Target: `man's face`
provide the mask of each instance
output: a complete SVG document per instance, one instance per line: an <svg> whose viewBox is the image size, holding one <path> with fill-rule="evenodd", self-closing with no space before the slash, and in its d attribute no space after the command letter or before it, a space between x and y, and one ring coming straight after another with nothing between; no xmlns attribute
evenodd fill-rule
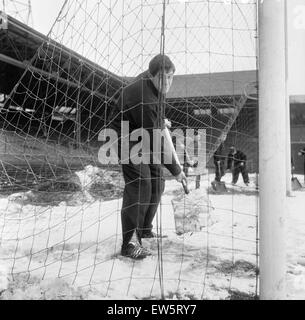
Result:
<svg viewBox="0 0 305 320"><path fill-rule="evenodd" d="M169 91L172 85L174 74L175 73L171 70L169 71L164 73L163 76L163 80L162 77L162 73L161 71L157 73L158 74L154 77L153 78L153 82L158 91L164 94L167 94ZM162 88L162 84L163 82L163 86Z"/></svg>
<svg viewBox="0 0 305 320"><path fill-rule="evenodd" d="M221 136L221 142L225 142L227 138L227 136L225 134Z"/></svg>

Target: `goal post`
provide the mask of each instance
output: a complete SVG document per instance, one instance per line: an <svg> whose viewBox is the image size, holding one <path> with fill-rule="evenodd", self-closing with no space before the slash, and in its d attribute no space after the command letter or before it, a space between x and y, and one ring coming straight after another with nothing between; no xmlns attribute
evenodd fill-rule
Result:
<svg viewBox="0 0 305 320"><path fill-rule="evenodd" d="M287 0L284 0L285 6L284 10L285 10L284 16L285 20L285 76L285 80L286 92L285 90L286 100L286 179L287 197L293 197L292 188L292 183L291 178L293 169L291 147L291 135L290 112L290 106L289 83L289 63L288 40L288 5Z"/></svg>
<svg viewBox="0 0 305 320"><path fill-rule="evenodd" d="M259 3L259 59L260 63L259 78L260 88L259 131L260 194L260 299L265 300L280 300L286 298L285 287L286 268L285 239L286 184L286 113L286 92L285 25L285 5L284 0L278 1L267 0Z"/></svg>

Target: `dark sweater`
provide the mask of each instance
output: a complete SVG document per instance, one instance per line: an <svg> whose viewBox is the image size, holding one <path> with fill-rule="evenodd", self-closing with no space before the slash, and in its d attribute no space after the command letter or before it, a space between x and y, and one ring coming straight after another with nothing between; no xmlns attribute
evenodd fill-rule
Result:
<svg viewBox="0 0 305 320"><path fill-rule="evenodd" d="M225 161L226 157L226 155L224 153L224 145L225 144L221 143L217 150L214 154L214 164L216 165L218 161Z"/></svg>
<svg viewBox="0 0 305 320"><path fill-rule="evenodd" d="M145 72L137 77L134 82L123 88L121 93L117 100L116 106L111 115L110 119L111 127L117 131L120 138L121 134L121 121L129 121L130 133L137 129L146 129L150 135L150 149L153 153L153 129L164 129L164 119L163 112L160 108L159 97L159 93L150 79L147 72ZM181 173L181 169L173 157L172 164L163 164L170 171L172 175L176 176Z"/></svg>
<svg viewBox="0 0 305 320"><path fill-rule="evenodd" d="M234 169L235 168L239 167L241 163L243 163L245 164L247 160L247 156L242 152L241 151L237 151L235 154L229 153L228 158L228 162L227 169L231 169L233 164Z"/></svg>

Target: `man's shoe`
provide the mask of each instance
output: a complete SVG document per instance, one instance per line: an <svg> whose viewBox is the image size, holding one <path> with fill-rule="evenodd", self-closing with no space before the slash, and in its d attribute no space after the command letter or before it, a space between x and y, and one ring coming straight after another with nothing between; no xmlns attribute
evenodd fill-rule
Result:
<svg viewBox="0 0 305 320"><path fill-rule="evenodd" d="M127 246L122 248L121 255L125 257L128 257L135 260L142 260L149 256L151 256L151 254L148 249L143 248L140 244L136 243L129 243Z"/></svg>
<svg viewBox="0 0 305 320"><path fill-rule="evenodd" d="M161 236L151 231L147 231L149 232L144 232L142 235L142 239L150 239L154 238L156 239L160 238L158 239L163 238L167 238L167 236L163 235Z"/></svg>

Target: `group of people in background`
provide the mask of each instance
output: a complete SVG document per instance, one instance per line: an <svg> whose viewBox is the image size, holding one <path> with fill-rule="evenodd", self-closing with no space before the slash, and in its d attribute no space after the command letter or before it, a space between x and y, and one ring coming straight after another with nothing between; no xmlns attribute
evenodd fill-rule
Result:
<svg viewBox="0 0 305 320"><path fill-rule="evenodd" d="M222 142L217 150L214 154L215 176L215 181L220 183L223 176L225 176L226 172L232 172L232 184L235 185L238 181L241 173L245 185L249 186L249 176L247 166L247 157L245 153L239 150L237 150L235 146L231 146L228 155L225 154L224 140L223 138ZM305 157L305 146L303 149L299 150L298 155ZM292 157L291 163L292 167L292 171L294 171L294 162ZM304 175L305 173L305 160L304 162ZM225 169L226 163L227 161L227 166Z"/></svg>
<svg viewBox="0 0 305 320"><path fill-rule="evenodd" d="M229 155L226 155L225 152L224 143L222 142L217 150L214 155L215 175L215 181L220 183L222 178L228 171L232 172L232 184L235 185L238 181L240 174L242 175L244 183L248 186L249 184L249 176L247 168L247 157L241 150L237 150L235 146L230 147ZM227 162L227 168L225 169L226 160Z"/></svg>

